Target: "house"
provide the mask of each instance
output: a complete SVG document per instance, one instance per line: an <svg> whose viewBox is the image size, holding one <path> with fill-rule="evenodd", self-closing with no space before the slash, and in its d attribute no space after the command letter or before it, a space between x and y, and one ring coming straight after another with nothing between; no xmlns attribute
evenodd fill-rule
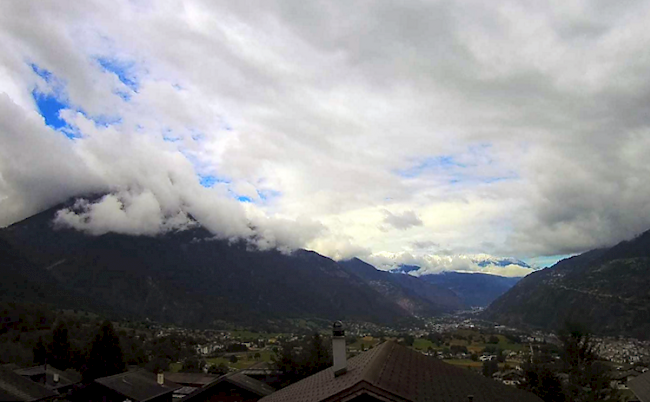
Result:
<svg viewBox="0 0 650 402"><path fill-rule="evenodd" d="M240 371L240 373L257 380L262 382L268 385L273 386L279 382L281 371L277 369L267 362L260 362Z"/></svg>
<svg viewBox="0 0 650 402"><path fill-rule="evenodd" d="M226 375L185 397L182 402L210 402L214 401L225 402L254 402L259 400L264 397L273 393L275 389L260 381L254 379L240 372L230 374Z"/></svg>
<svg viewBox="0 0 650 402"><path fill-rule="evenodd" d="M632 380L642 374L635 370L626 370L624 371L620 371L616 372L611 375L611 385L618 389L628 389L628 383Z"/></svg>
<svg viewBox="0 0 650 402"><path fill-rule="evenodd" d="M57 393L46 387L5 368L0 368L0 401L19 401L23 402L34 401L50 401L57 397Z"/></svg>
<svg viewBox="0 0 650 402"><path fill-rule="evenodd" d="M135 402L172 402L174 392L182 387L177 384L165 379L163 373L156 375L143 370L135 370L96 379L86 392L88 392L88 398L94 401L111 402L121 402L128 400Z"/></svg>
<svg viewBox="0 0 650 402"><path fill-rule="evenodd" d="M627 385L636 397L638 401L643 402L650 402L650 371L649 371L628 381Z"/></svg>
<svg viewBox="0 0 650 402"><path fill-rule="evenodd" d="M500 381L504 384L507 385L515 386L521 383L523 377L522 373L518 371L513 369L498 371L492 375L493 379Z"/></svg>
<svg viewBox="0 0 650 402"><path fill-rule="evenodd" d="M333 366L278 391L260 400L260 402L322 402L339 401L362 402L423 402L427 401L456 402L508 402L512 401L525 402L542 402L537 396L481 376L466 369L459 368L400 345L392 341L385 342L368 351L348 360L346 356L344 332L340 323L336 323L334 328L333 345L334 362Z"/></svg>
<svg viewBox="0 0 650 402"><path fill-rule="evenodd" d="M34 382L41 384L45 387L54 391L59 394L63 394L70 390L76 385L80 383L82 379L81 374L73 370L62 371L48 365L39 365L28 368L16 369L13 372L15 373L29 379Z"/></svg>

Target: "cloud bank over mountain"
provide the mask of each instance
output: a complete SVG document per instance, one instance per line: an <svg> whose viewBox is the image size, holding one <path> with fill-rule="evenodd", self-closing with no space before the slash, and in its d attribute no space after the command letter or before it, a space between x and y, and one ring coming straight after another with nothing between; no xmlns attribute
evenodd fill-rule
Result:
<svg viewBox="0 0 650 402"><path fill-rule="evenodd" d="M502 0L491 2L326 3L285 1L185 2L113 1L62 2L30 0L0 4L0 225L8 225L75 195L88 197L74 208L61 211L56 222L95 234L113 231L146 236L199 222L221 238L243 237L263 247L308 247L336 258L389 256L400 263L423 262L423 266L456 268L478 253L529 258L570 254L628 239L650 227L650 163L650 118L646 109L650 88L646 75L650 60L642 56L650 36L648 3L560 2L534 5ZM494 271L514 274L517 268L495 267ZM89 200L90 194L109 194L103 198Z"/></svg>

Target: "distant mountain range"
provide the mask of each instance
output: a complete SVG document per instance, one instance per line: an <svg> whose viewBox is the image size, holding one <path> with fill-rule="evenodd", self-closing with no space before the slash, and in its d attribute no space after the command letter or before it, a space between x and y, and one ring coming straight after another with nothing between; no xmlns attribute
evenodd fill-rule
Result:
<svg viewBox="0 0 650 402"><path fill-rule="evenodd" d="M443 287L435 285L409 275L398 275L376 269L375 267L356 258L338 263L347 270L360 278L379 293L394 301L403 308L416 314L429 315L458 310L464 307L461 299L452 291Z"/></svg>
<svg viewBox="0 0 650 402"><path fill-rule="evenodd" d="M464 307L486 307L493 301L514 286L521 278L519 277L506 277L495 275L479 273L444 272L437 274L427 274L419 275L417 278L433 285L453 291L461 299ZM419 266L403 265L390 272L399 276L413 277L412 274L420 270Z"/></svg>
<svg viewBox="0 0 650 402"><path fill-rule="evenodd" d="M593 332L601 334L624 335L646 338L650 335L650 230L632 240L623 242L613 247L593 250L580 255L563 260L553 266L528 275L510 290L493 302L484 313L486 318L506 324L519 325L528 325L548 329L557 329L563 326L566 321L575 321L588 325Z"/></svg>
<svg viewBox="0 0 650 402"><path fill-rule="evenodd" d="M340 319L390 324L408 321L417 317L449 312L462 307L461 301L453 292L412 277L402 277L381 271L359 260L338 263L314 252L300 250L287 254L276 250L254 251L245 243L214 239L210 233L200 227L153 236L132 236L110 233L92 237L76 230L55 228L52 223L56 211L73 203L69 201L0 230L0 274L3 278L0 298L49 303L59 307L85 309L141 319L147 319L190 326L214 326L224 322L257 325L291 319L335 320Z"/></svg>

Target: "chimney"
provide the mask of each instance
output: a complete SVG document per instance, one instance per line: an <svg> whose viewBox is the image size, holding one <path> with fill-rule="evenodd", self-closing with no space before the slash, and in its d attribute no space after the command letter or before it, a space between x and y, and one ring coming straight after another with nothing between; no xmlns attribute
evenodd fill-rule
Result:
<svg viewBox="0 0 650 402"><path fill-rule="evenodd" d="M345 335L342 322L338 321L333 324L332 346L333 352L333 368L335 376L339 376L347 372L347 361L346 346Z"/></svg>
<svg viewBox="0 0 650 402"><path fill-rule="evenodd" d="M54 373L53 376L53 380L54 384L58 384L59 382L59 375L58 373Z"/></svg>
<svg viewBox="0 0 650 402"><path fill-rule="evenodd" d="M164 373L160 372L157 375L157 383L160 385L164 385Z"/></svg>

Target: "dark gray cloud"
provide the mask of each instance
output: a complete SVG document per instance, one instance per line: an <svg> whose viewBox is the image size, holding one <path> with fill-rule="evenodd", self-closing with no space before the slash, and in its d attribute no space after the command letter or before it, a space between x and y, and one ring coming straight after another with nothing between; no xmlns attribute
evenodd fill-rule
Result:
<svg viewBox="0 0 650 402"><path fill-rule="evenodd" d="M400 230L405 230L415 226L422 226L423 222L417 216L413 211L406 211L399 213L393 213L387 210L383 210L385 217L383 222L388 225Z"/></svg>

